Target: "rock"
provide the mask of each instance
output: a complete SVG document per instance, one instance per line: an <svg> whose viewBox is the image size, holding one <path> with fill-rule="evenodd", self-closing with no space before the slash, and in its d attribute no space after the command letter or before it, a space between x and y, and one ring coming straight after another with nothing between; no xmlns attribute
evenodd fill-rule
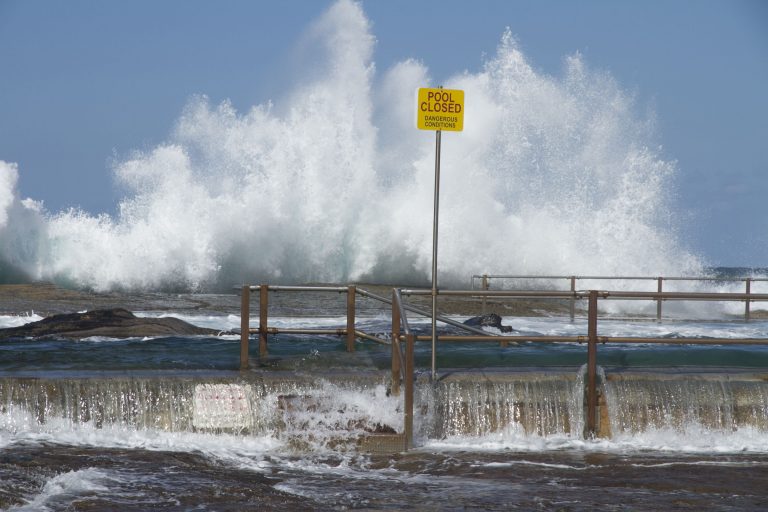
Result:
<svg viewBox="0 0 768 512"><path fill-rule="evenodd" d="M113 309L95 310L82 313L56 314L39 321L12 328L0 329L0 339L19 338L54 338L79 339L96 336L123 338L152 336L205 335L217 335L225 334L217 330L198 327L173 317L159 318L139 318L126 309L115 308Z"/></svg>
<svg viewBox="0 0 768 512"><path fill-rule="evenodd" d="M476 327L493 327L499 329L502 333L507 333L515 330L510 326L502 325L500 316L495 313L490 313L470 318L462 323L466 325Z"/></svg>

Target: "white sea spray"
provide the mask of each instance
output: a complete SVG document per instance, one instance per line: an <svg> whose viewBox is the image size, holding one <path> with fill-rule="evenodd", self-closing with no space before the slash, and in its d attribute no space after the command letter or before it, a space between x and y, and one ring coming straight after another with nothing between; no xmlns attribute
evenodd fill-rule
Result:
<svg viewBox="0 0 768 512"><path fill-rule="evenodd" d="M116 215L96 215L75 209L51 213L32 200L21 201L16 188L16 164L0 164L0 270L38 280L51 280L94 289L213 289L256 279L283 282L369 280L423 282L430 276L434 135L413 127L414 89L435 84L425 63L408 59L380 72L373 63L374 35L360 5L342 0L333 5L308 31L314 66L280 98L238 113L227 100L215 106L205 96L191 98L166 142L115 163L115 178L124 193ZM444 86L466 90L465 131L443 135L440 269L445 283L458 283L477 272L654 275L686 274L701 271L701 261L685 249L677 232L673 185L676 164L663 156L651 120L640 114L634 99L607 72L591 70L580 54L566 57L561 77L537 72L507 30L496 51L479 69L444 79Z"/></svg>

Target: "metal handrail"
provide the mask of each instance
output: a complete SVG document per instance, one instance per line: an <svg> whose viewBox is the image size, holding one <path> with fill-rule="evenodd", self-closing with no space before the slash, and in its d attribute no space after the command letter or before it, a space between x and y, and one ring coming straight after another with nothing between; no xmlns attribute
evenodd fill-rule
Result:
<svg viewBox="0 0 768 512"><path fill-rule="evenodd" d="M714 300L731 301L735 300L768 301L768 294L717 292L637 292L597 290L598 295L602 298L627 299L628 298L644 300ZM438 290L438 295L449 296L474 296L521 298L569 298L573 297L582 299L589 297L589 291L584 290L574 291L550 291L490 290L486 291L474 290ZM418 290L402 290L403 295L430 295L432 291L416 289Z"/></svg>
<svg viewBox="0 0 768 512"><path fill-rule="evenodd" d="M393 297L394 299L393 304L399 309L400 317L405 334L407 335L411 334L406 312L401 296L401 291L398 289L393 289Z"/></svg>
<svg viewBox="0 0 768 512"><path fill-rule="evenodd" d="M354 339L360 338L387 345L387 341L355 328L355 299L358 294L387 304L393 304L390 300L352 285L345 286L273 285L264 284L262 285L245 285L235 288L241 290L242 295L241 308L241 342L240 367L243 371L249 367L248 356L249 334L259 334L259 354L262 358L267 355L267 335L288 334L324 335L347 336L347 351L354 351ZM281 328L268 326L268 292L306 292L316 292L347 293L347 328L331 329ZM250 298L250 292L259 292L259 328L251 328L249 324ZM410 306L405 306L409 309L420 314L426 313ZM451 319L444 319L449 324Z"/></svg>
<svg viewBox="0 0 768 512"><path fill-rule="evenodd" d="M645 276L537 276L511 275L494 275L484 274L482 275L472 275L471 280L471 289L475 290L475 279L482 278L482 289L486 291L489 289L489 279L536 279L553 280L566 279L570 281L570 288L572 292L576 291L576 284L578 280L655 280L657 284L657 292L662 293L664 281L689 281L712 282L745 282L745 293L751 296L744 299L745 304L744 317L748 322L751 314L750 304L752 301L751 286L753 282L768 282L768 278L750 277L728 277L706 276L702 277L686 276L655 277ZM657 298L657 320L660 321L662 316L662 302L667 299ZM573 321L575 317L575 297L570 299L570 316ZM624 300L636 300L636 297L624 297ZM483 296L483 311L485 311L486 302Z"/></svg>
<svg viewBox="0 0 768 512"><path fill-rule="evenodd" d="M481 330L456 321L442 315L437 315L436 319L444 324L451 325L458 328L486 336L496 336L496 334ZM432 313L428 311L406 303L401 300L401 307L405 310L418 314L425 317L431 318ZM362 295L391 305L392 301L381 296L374 294L363 289L358 289L357 292ZM431 290L419 290L419 295L431 295ZM401 296L410 290L397 289Z"/></svg>
<svg viewBox="0 0 768 512"><path fill-rule="evenodd" d="M698 276L694 277L682 276L603 276L577 275L518 275L486 274L478 275L476 274L471 276L471 289L475 290L474 285L476 279L519 279L542 280L577 279L575 280L614 280L618 281L625 280L629 281L634 280L651 280L655 281L659 279L666 281L686 281L729 282L744 282L748 280L754 282L768 282L768 278L740 276L736 277Z"/></svg>
<svg viewBox="0 0 768 512"><path fill-rule="evenodd" d="M445 296L486 296L516 298L551 298L558 299L566 297L589 299L588 314L587 336L497 336L493 341L556 343L557 342L587 344L586 413L586 425L585 434L589 436L597 435L599 426L597 412L598 403L597 382L597 343L628 343L723 345L768 345L768 338L671 338L647 337L599 336L597 327L598 307L598 300L619 299L660 300L761 301L768 300L768 294L734 293L709 293L601 291L597 290L564 292L560 291L543 292L539 291L508 291L444 290L439 293ZM438 341L445 342L490 341L486 336L441 335ZM403 290L403 294L414 295L427 295L426 290ZM413 341L431 341L433 336L415 336ZM406 407L406 416L414 412ZM434 376L436 370L433 366L432 371Z"/></svg>
<svg viewBox="0 0 768 512"><path fill-rule="evenodd" d="M261 290L262 286L266 286L269 291L306 291L329 292L347 293L349 287L325 286L308 286L282 285L252 285L249 287L251 291L256 291Z"/></svg>
<svg viewBox="0 0 768 512"><path fill-rule="evenodd" d="M393 394L399 394L400 383L396 377L400 377L405 386L404 407L404 435L406 448L411 448L413 443L414 395L415 365L414 353L415 337L411 331L408 323L406 310L399 290L395 288L393 292L392 305L393 309L392 324L392 349L393 353L392 364L392 375L393 381L391 386ZM401 324L405 333L405 357L401 352L399 331ZM394 360L397 353L397 362Z"/></svg>
<svg viewBox="0 0 768 512"><path fill-rule="evenodd" d="M393 360L393 378L396 372L404 383L406 377L405 373L406 363L405 358L402 353L400 334L396 332L393 319L392 347L393 353L397 355L397 365ZM399 292L396 288L393 292L393 297L392 306L397 309L401 325L407 341L408 337L412 336L406 312L403 306L403 302ZM395 390L395 394L399 393L399 384Z"/></svg>
<svg viewBox="0 0 768 512"><path fill-rule="evenodd" d="M393 289L392 301L352 285L345 287L321 286L298 286L244 285L242 289L241 316L241 368L248 368L248 335L258 333L260 340L260 356L266 355L266 336L282 333L347 336L347 350L353 351L355 337L386 343L385 341L355 328L355 298L358 294L392 306L392 393L398 395L401 381L405 384L404 411L404 435L408 448L413 444L413 422L415 370L414 349L415 341L433 341L435 335L415 335L412 331L407 316L408 312L426 316L431 314L406 303L402 296L425 296L434 294L431 290L417 289ZM598 290L545 291L539 290L436 290L435 296L458 297L559 299L579 300L588 299L588 318L587 335L567 336L551 336L503 335L487 332L444 317L436 316L443 323L453 325L471 333L467 335L440 335L439 342L481 342L584 343L588 344L587 359L586 404L587 410L586 433L591 436L597 432L597 396L596 355L598 343L638 343L724 345L768 345L768 338L676 338L599 336L597 330L598 300L650 300L660 302L669 300L714 301L743 301L747 303L747 317L749 302L768 301L768 294L751 293L748 286L747 293L663 292L660 284L657 292ZM268 327L268 291L309 291L347 293L347 329L326 329L282 328ZM249 298L251 291L258 291L260 295L259 328L249 328L250 309ZM666 278L680 280L708 280L704 278ZM404 340L405 354L400 345ZM433 363L433 376L436 370Z"/></svg>

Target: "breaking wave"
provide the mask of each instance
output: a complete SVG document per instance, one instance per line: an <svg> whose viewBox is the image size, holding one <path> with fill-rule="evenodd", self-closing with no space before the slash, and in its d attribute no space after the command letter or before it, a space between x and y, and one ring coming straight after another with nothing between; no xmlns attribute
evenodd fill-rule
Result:
<svg viewBox="0 0 768 512"><path fill-rule="evenodd" d="M436 85L424 63L408 59L379 74L373 60L375 37L360 5L343 0L335 4L308 30L318 64L282 98L238 113L229 102L213 105L205 96L191 98L166 142L148 151L138 151L114 165L115 181L125 193L115 215L89 213L76 209L50 213L41 202L19 197L17 164L0 161L0 281L44 280L93 289L222 289L241 282L339 282L359 280L408 283L428 282L431 271L432 196L434 173L434 134L414 128L415 88ZM535 71L508 30L502 35L497 50L476 72L460 72L441 85L466 90L465 131L443 135L439 264L442 284L463 282L477 272L631 275L678 275L700 272L702 261L685 249L676 230L673 190L675 163L664 159L655 140L653 119L640 115L633 98L608 73L591 70L579 54L565 58L562 76L549 76Z"/></svg>

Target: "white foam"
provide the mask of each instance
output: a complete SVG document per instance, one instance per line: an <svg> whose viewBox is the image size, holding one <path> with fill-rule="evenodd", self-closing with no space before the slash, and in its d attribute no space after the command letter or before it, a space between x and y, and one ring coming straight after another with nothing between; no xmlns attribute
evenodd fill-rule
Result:
<svg viewBox="0 0 768 512"><path fill-rule="evenodd" d="M768 338L768 321L762 320L754 320L748 323L742 321L720 322L672 321L659 323L655 322L609 319L601 319L598 326L600 335L623 337L669 337L676 336L680 337L723 338ZM572 323L568 318L556 317L514 317L503 317L502 323L525 333L538 333L551 336L573 336L584 335L587 331L587 322L585 318L576 318Z"/></svg>
<svg viewBox="0 0 768 512"><path fill-rule="evenodd" d="M418 449L430 451L465 451L498 452L507 450L517 452L537 452L571 450L577 451L619 453L657 452L680 453L768 453L768 442L764 431L744 426L733 432L712 431L699 425L687 425L684 431L672 429L651 429L638 433L616 435L608 439L589 440L563 435L557 435L544 437L533 435L509 435L509 433L498 433L482 437L462 436L454 436L440 440L428 440Z"/></svg>
<svg viewBox="0 0 768 512"><path fill-rule="evenodd" d="M371 28L359 4L342 0L333 5L309 31L312 71L295 84L287 84L285 96L237 113L229 102L214 106L204 97L192 98L166 142L118 162L113 171L124 194L116 216L91 214L75 209L48 213L37 203L21 200L16 189L17 167L4 162L0 171L0 259L33 279L61 281L95 289L228 288L234 283L263 279L272 282L339 282L364 279L424 282L430 275L434 136L413 128L414 89L433 82L425 65L409 59L376 76ZM489 60L466 73L473 63L457 63L457 75L439 80L446 86L466 90L465 132L443 136L440 271L444 283L465 283L468 275L479 272L671 275L700 272L700 261L679 243L670 197L676 165L662 157L650 120L608 73L591 71L581 56L567 57L561 77L539 74L507 31Z"/></svg>
<svg viewBox="0 0 768 512"><path fill-rule="evenodd" d="M768 453L768 440L764 431L751 427L741 427L733 431L726 432L718 430L712 430L696 424L689 424L680 429L667 428L649 429L642 432L637 432L616 435L608 442L602 443L614 450L625 451L637 451L648 450L660 452L714 453Z"/></svg>
<svg viewBox="0 0 768 512"><path fill-rule="evenodd" d="M179 451L198 451L222 458L238 460L241 455L249 459L300 444L303 450L322 452L336 450L340 441L349 441L353 452L358 437L379 425L402 431L401 397L387 396L386 386L380 385L365 388L340 386L321 380L311 385L287 384L258 398L249 384L201 384L195 387L190 415L195 432L164 431L153 428L138 428L115 419L115 423L104 422L99 428L92 422L49 415L42 424L34 410L13 404L0 414L0 442L5 446L21 442L47 442L64 444Z"/></svg>
<svg viewBox="0 0 768 512"><path fill-rule="evenodd" d="M93 446L109 448L138 449L157 451L198 452L222 459L236 461L247 460L250 465L254 459L260 460L266 454L284 447L283 442L270 434L245 436L225 433L213 434L193 432L173 432L151 429L137 429L119 425L108 425L98 428L91 423L73 423L66 419L51 417L42 425L27 411L13 411L9 413L0 414L0 418L5 446L21 443L49 443L80 446Z"/></svg>
<svg viewBox="0 0 768 512"><path fill-rule="evenodd" d="M0 329L18 327L29 323L38 321L43 319L43 317L33 312L23 315L0 315Z"/></svg>
<svg viewBox="0 0 768 512"><path fill-rule="evenodd" d="M25 505L12 507L8 510L33 512L53 510L58 509L48 506L53 502L60 500L67 500L84 495L91 495L108 491L108 483L113 479L109 472L94 468L86 468L57 475L46 482L40 493L28 501Z"/></svg>

